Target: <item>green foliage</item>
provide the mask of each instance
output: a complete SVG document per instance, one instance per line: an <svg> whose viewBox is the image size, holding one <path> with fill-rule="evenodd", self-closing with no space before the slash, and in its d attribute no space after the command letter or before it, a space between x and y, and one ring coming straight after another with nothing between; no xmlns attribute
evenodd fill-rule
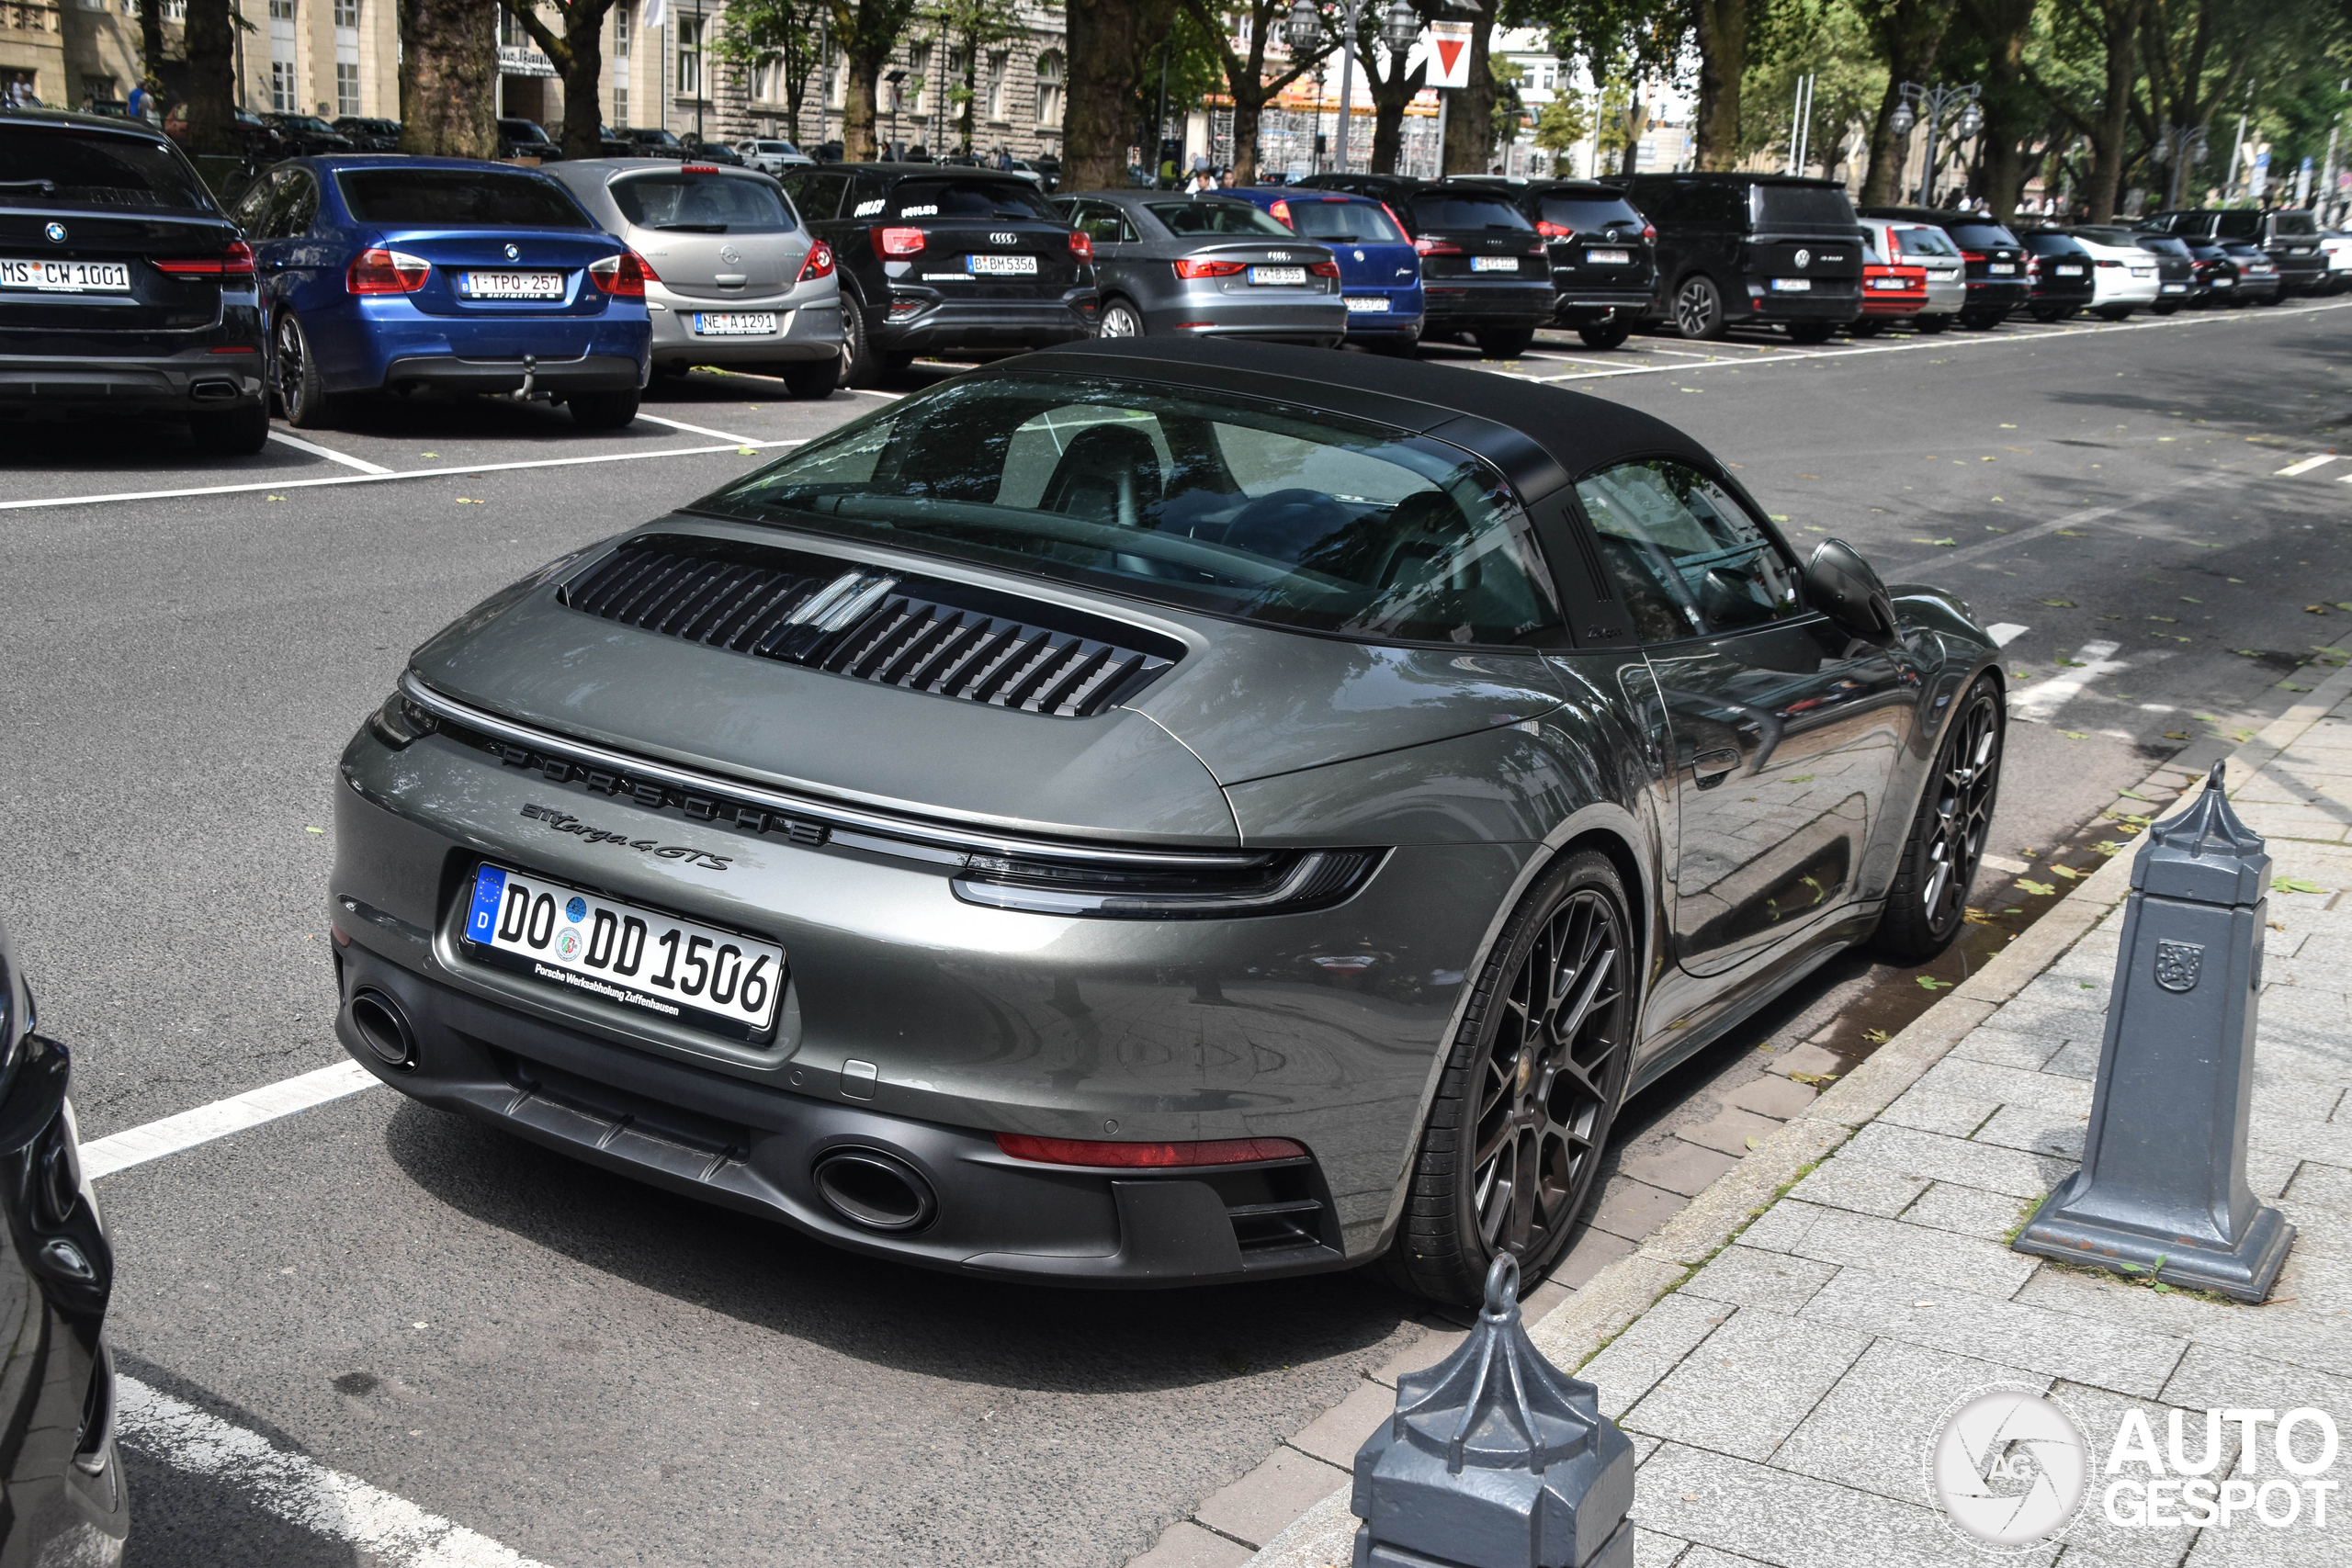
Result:
<svg viewBox="0 0 2352 1568"><path fill-rule="evenodd" d="M1849 172L1844 162L1848 141L1864 132L1886 89L1887 73L1862 17L1844 0L1785 0L1772 10L1773 21L1767 46L1753 51L1741 101L1740 151L1744 156L1769 152L1786 157L1799 79L1808 74L1815 76L1808 152L1809 164L1837 177Z"/></svg>
<svg viewBox="0 0 2352 1568"><path fill-rule="evenodd" d="M1582 96L1563 91L1543 108L1537 121L1532 142L1538 149L1562 155L1584 141L1591 132L1592 119Z"/></svg>

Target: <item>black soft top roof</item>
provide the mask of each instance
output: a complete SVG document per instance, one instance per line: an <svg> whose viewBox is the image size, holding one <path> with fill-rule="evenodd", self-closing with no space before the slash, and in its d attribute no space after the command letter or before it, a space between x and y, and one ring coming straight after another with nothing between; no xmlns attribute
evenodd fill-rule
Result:
<svg viewBox="0 0 2352 1568"><path fill-rule="evenodd" d="M1675 457L1716 468L1713 455L1684 433L1648 413L1590 395L1444 365L1283 345L1204 340L1116 339L1078 342L1005 363L1003 370L1120 374L1295 402L1429 434L1452 424L1442 436L1496 459L1530 501L1600 467L1637 457ZM1511 453L1530 442L1548 462L1529 452ZM1493 428L1483 434L1464 420Z"/></svg>

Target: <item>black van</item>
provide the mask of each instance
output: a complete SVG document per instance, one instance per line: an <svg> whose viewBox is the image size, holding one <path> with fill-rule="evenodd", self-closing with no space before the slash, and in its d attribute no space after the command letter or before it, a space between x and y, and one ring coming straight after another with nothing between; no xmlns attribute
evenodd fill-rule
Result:
<svg viewBox="0 0 2352 1568"><path fill-rule="evenodd" d="M2031 290L2028 252L2015 233L1985 214L1914 207L1886 206L1866 209L1867 216L1934 225L1944 230L1960 250L1965 262L1967 298L1959 318L1962 325L1976 330L1991 330L2030 301Z"/></svg>
<svg viewBox="0 0 2352 1568"><path fill-rule="evenodd" d="M1532 223L1521 213L1513 194L1492 181L1477 178L1423 181L1406 176L1325 172L1296 182L1303 187L1340 190L1385 202L1405 226L1419 255L1425 303L1423 341L1470 333L1486 358L1516 358L1531 346L1537 329L1552 321L1555 299L1547 252Z"/></svg>
<svg viewBox="0 0 2352 1568"><path fill-rule="evenodd" d="M1842 185L1828 180L1740 172L1690 172L1635 175L1619 183L1657 233L1657 266L1661 287L1653 310L1687 339L1715 339L1734 321L1784 325L1795 343L1818 344L1860 314L1863 244L1853 209Z"/></svg>
<svg viewBox="0 0 2352 1568"><path fill-rule="evenodd" d="M2264 249L2277 267L2280 288L2274 300L2291 295L2324 292L2329 275L2319 226L2311 211L2293 209L2259 210L2245 209L2176 209L2159 212L2143 220L2138 227L2156 232L2254 243Z"/></svg>

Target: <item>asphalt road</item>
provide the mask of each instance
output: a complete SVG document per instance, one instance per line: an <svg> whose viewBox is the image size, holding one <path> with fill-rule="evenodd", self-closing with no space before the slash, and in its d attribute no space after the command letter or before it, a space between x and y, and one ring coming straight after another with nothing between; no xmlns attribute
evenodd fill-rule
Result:
<svg viewBox="0 0 2352 1568"><path fill-rule="evenodd" d="M837 1255L772 1226L636 1186L374 1089L104 1179L121 1268L111 1329L126 1372L192 1406L547 1564L1118 1564L1418 1335L1408 1301L1355 1277L1163 1294L1079 1295L973 1284ZM631 431L584 435L559 412L497 404L392 409L234 463L203 463L168 426L0 432L0 802L16 852L0 860L0 906L40 995L43 1026L74 1046L83 1135L94 1139L336 1062L323 909L332 760L419 641L475 601L551 557L662 511L873 405L876 393L794 404L773 380L702 375L658 387ZM2301 659L2352 637L2352 460L2276 472L2327 453L2352 415L2352 308L2328 303L2070 331L2032 326L1799 352L1763 335L1707 348L1644 338L1605 355L1564 340L1497 370L1655 410L1720 452L1799 539L1846 536L1894 580L1949 582L2005 629L2019 708L1994 852L2011 858L2066 838L2188 736L2254 728L2290 699ZM295 1525L279 1472L133 1450L133 1564L410 1562L328 1509ZM919 367L891 386L904 393L947 372Z"/></svg>

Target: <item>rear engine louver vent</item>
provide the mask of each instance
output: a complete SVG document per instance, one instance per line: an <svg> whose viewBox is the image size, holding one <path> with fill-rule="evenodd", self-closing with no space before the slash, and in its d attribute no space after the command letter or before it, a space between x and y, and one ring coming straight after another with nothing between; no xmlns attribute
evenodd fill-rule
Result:
<svg viewBox="0 0 2352 1568"><path fill-rule="evenodd" d="M575 610L639 629L904 689L1055 716L1092 717L1129 697L1173 665L1184 649L1170 639L1086 613L941 580L899 575L813 554L723 540L654 536L622 547L566 585L559 597Z"/></svg>

